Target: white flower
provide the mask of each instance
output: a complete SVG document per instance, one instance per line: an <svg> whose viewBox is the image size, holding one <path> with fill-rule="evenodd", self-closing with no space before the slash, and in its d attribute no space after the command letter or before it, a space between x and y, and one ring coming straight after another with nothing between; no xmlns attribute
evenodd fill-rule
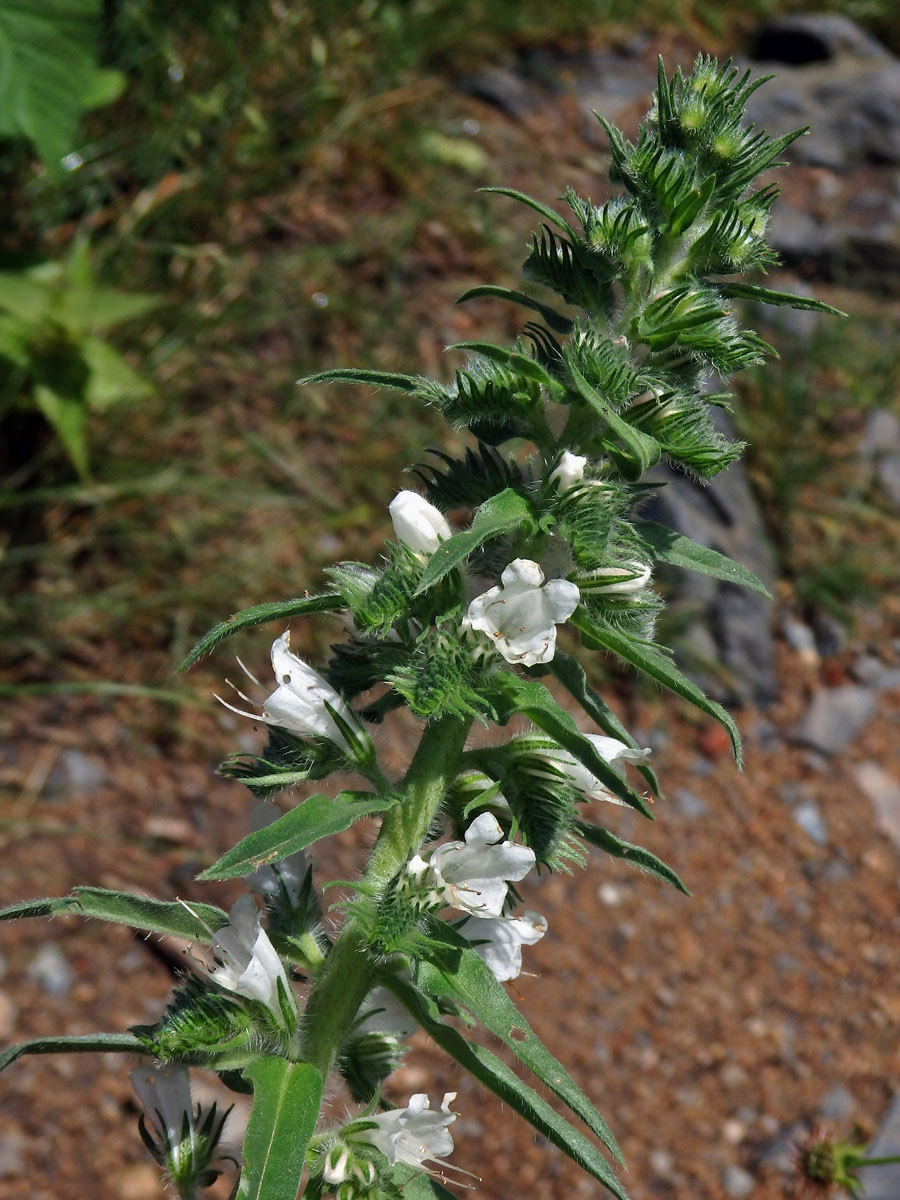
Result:
<svg viewBox="0 0 900 1200"><path fill-rule="evenodd" d="M507 881L521 881L536 863L533 850L502 840L503 832L496 818L491 813L481 813L466 830L464 842L452 841L437 848L427 863L417 855L407 865L407 872L420 882L431 886L435 903L444 904L477 917L499 917L502 913L508 890Z"/></svg>
<svg viewBox="0 0 900 1200"><path fill-rule="evenodd" d="M352 749L325 706L327 704L353 729L362 731L354 714L344 700L326 680L289 649L289 630L274 641L271 651L271 661L278 687L263 701L261 717L230 705L220 697L215 696L224 706L239 715L274 726L282 727L293 733L303 736L316 736L326 738L346 750ZM258 682L241 663L249 678L259 686ZM252 700L238 692L243 699L252 704Z"/></svg>
<svg viewBox="0 0 900 1200"><path fill-rule="evenodd" d="M547 922L544 917L527 909L520 918L483 919L477 922L466 921L461 928L462 933L473 942L473 948L486 964L499 982L507 982L518 977L522 970L522 945L534 945L543 937L547 929Z"/></svg>
<svg viewBox="0 0 900 1200"><path fill-rule="evenodd" d="M450 1104L456 1099L456 1092L444 1094L440 1111L431 1111L429 1097L423 1093L411 1096L407 1107L376 1114L366 1118L377 1125L376 1129L366 1130L359 1135L383 1154L392 1166L399 1163L420 1169L425 1161L441 1162L454 1148L453 1139L447 1127L456 1119L456 1114L450 1112Z"/></svg>
<svg viewBox="0 0 900 1200"><path fill-rule="evenodd" d="M616 796L582 763L561 747L548 747L539 751L539 756L560 769L572 784L588 798L625 806L625 802ZM613 769L620 770L625 763L645 763L652 752L648 746L642 749L631 748L617 738L594 734L585 734L586 738L593 744L598 753Z"/></svg>
<svg viewBox="0 0 900 1200"><path fill-rule="evenodd" d="M261 925L260 914L251 896L245 894L231 907L228 925L210 932L216 966L209 972L212 980L225 989L243 997L261 1002L281 1024L284 1020L279 995L279 981L283 988L285 996L296 1012L296 1000L281 960Z"/></svg>
<svg viewBox="0 0 900 1200"><path fill-rule="evenodd" d="M355 1033L380 1033L400 1037L410 1036L417 1028L417 1023L392 992L382 986L377 986L367 996L360 1009L360 1019L354 1030Z"/></svg>
<svg viewBox="0 0 900 1200"><path fill-rule="evenodd" d="M549 476L549 484L555 484L560 492L565 492L581 483L583 479L585 467L588 461L586 457L575 455L566 449L562 455L556 467Z"/></svg>
<svg viewBox="0 0 900 1200"><path fill-rule="evenodd" d="M554 657L556 641L556 624L566 621L578 605L580 596L578 586L566 580L551 580L545 584L543 572L538 564L526 559L517 559L507 566L501 576L501 586L491 588L471 602L463 627L477 630L489 636L506 661L530 666L550 661Z"/></svg>
<svg viewBox="0 0 900 1200"><path fill-rule="evenodd" d="M435 553L441 541L451 538L452 532L448 523L441 512L417 493L410 490L401 490L391 503L389 509L395 533L398 539L416 553L428 555Z"/></svg>
<svg viewBox="0 0 900 1200"><path fill-rule="evenodd" d="M193 1130L193 1105L191 1096L189 1071L178 1065L166 1067L140 1067L130 1072L130 1079L148 1118L158 1134L163 1145L169 1144L174 1150L182 1143L185 1117L187 1117L189 1130Z"/></svg>
<svg viewBox="0 0 900 1200"><path fill-rule="evenodd" d="M310 866L305 854L300 850L276 863L259 867L247 876L247 882L252 890L263 896L279 899L285 894L292 908L297 908ZM272 801L263 801L254 806L250 815L251 830L257 831L271 824L283 814Z"/></svg>
<svg viewBox="0 0 900 1200"><path fill-rule="evenodd" d="M651 579L651 567L638 561L632 561L627 566L598 568L585 576L579 577L578 584L581 590L593 594L605 594L632 595L641 591Z"/></svg>

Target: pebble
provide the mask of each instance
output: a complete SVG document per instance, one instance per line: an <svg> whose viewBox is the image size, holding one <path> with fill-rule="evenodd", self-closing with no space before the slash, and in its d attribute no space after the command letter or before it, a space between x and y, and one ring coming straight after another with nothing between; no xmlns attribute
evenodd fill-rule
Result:
<svg viewBox="0 0 900 1200"><path fill-rule="evenodd" d="M74 790L88 792L96 791L108 781L109 775L104 765L79 749L72 747L63 750L49 775L47 783L50 790Z"/></svg>
<svg viewBox="0 0 900 1200"><path fill-rule="evenodd" d="M896 1200L900 1193L900 1163L860 1169L860 1177L863 1183L863 1191L861 1200ZM885 1115L867 1152L870 1157L886 1157L900 1154L900 1095L895 1095L891 1102Z"/></svg>
<svg viewBox="0 0 900 1200"><path fill-rule="evenodd" d="M709 807L706 802L689 789L684 787L679 787L674 790L673 797L677 811L680 815L690 819L701 817L709 814Z"/></svg>
<svg viewBox="0 0 900 1200"><path fill-rule="evenodd" d="M793 732L795 739L826 755L838 754L858 737L875 712L877 701L875 694L869 688L849 684L832 688L822 688L815 694L805 715Z"/></svg>
<svg viewBox="0 0 900 1200"><path fill-rule="evenodd" d="M25 1164L24 1160L25 1138L21 1130L15 1126L6 1130L0 1137L0 1179L7 1178L12 1176L19 1177L23 1175Z"/></svg>
<svg viewBox="0 0 900 1200"><path fill-rule="evenodd" d="M867 760L856 764L852 768L852 774L857 785L870 802L879 828L900 850L900 781L874 761Z"/></svg>
<svg viewBox="0 0 900 1200"><path fill-rule="evenodd" d="M829 837L828 827L816 801L811 799L798 804L792 814L797 825L818 845L826 845Z"/></svg>
<svg viewBox="0 0 900 1200"><path fill-rule="evenodd" d="M725 1168L722 1175L723 1188L729 1196L739 1200L749 1196L753 1190L756 1182L754 1176L747 1171L740 1167L731 1165Z"/></svg>
<svg viewBox="0 0 900 1200"><path fill-rule="evenodd" d="M18 1010L12 998L5 992L0 992L0 1040L6 1040L12 1037L15 1026Z"/></svg>
<svg viewBox="0 0 900 1200"><path fill-rule="evenodd" d="M673 1177L675 1169L675 1159L671 1153L661 1148L653 1148L648 1155L649 1163L653 1174L663 1181L669 1181Z"/></svg>
<svg viewBox="0 0 900 1200"><path fill-rule="evenodd" d="M67 996L75 979L74 971L58 947L51 942L41 947L27 968L26 973L31 979L35 980L47 995L56 996Z"/></svg>
<svg viewBox="0 0 900 1200"><path fill-rule="evenodd" d="M856 1101L853 1095L845 1085L838 1083L830 1088L824 1093L819 1102L819 1114L824 1120L837 1121L843 1121L850 1117L856 1108Z"/></svg>
<svg viewBox="0 0 900 1200"><path fill-rule="evenodd" d="M140 1162L131 1164L121 1169L116 1175L116 1193L119 1200L161 1200L165 1195L160 1169L149 1163Z"/></svg>

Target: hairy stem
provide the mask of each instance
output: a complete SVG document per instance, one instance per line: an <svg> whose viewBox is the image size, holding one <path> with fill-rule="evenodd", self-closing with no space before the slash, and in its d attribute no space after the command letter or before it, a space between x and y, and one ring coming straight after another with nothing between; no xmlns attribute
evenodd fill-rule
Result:
<svg viewBox="0 0 900 1200"><path fill-rule="evenodd" d="M362 881L369 888L382 889L423 844L450 782L457 770L471 722L454 717L445 717L426 728L403 783L404 799L386 814ZM372 983L373 965L363 930L352 917L345 923L314 984L307 1004L304 1027L304 1056L326 1077Z"/></svg>

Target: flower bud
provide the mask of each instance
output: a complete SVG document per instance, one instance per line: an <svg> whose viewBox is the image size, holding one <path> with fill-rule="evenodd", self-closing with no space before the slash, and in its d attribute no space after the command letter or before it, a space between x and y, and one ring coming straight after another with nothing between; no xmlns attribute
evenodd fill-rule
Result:
<svg viewBox="0 0 900 1200"><path fill-rule="evenodd" d="M339 1185L349 1178L349 1170L350 1152L347 1146L342 1143L338 1143L329 1150L325 1158L322 1176L324 1181L331 1185Z"/></svg>
<svg viewBox="0 0 900 1200"><path fill-rule="evenodd" d="M549 477L549 483L556 486L559 492L565 492L580 484L583 480L585 467L588 461L586 457L575 455L566 449L562 455L556 467Z"/></svg>
<svg viewBox="0 0 900 1200"><path fill-rule="evenodd" d="M637 561L633 561L624 567L607 567L599 568L586 575L577 577L577 585L581 592L592 595L633 595L641 591L650 580L652 570L649 566Z"/></svg>
<svg viewBox="0 0 900 1200"><path fill-rule="evenodd" d="M398 539L417 554L431 555L437 550L441 542L451 537L453 533L442 513L417 493L410 490L401 490L391 503L389 509L395 533Z"/></svg>

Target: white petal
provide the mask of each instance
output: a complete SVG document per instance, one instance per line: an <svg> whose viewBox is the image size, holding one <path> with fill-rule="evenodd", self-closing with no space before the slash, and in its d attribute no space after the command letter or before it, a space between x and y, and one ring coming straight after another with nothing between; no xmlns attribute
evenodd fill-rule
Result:
<svg viewBox="0 0 900 1200"><path fill-rule="evenodd" d="M470 824L464 835L466 843L481 841L491 845L495 844L503 838L503 831L495 816L489 813L482 813Z"/></svg>
<svg viewBox="0 0 900 1200"><path fill-rule="evenodd" d="M577 607L580 601L580 592L576 585L566 580L553 580L548 582L543 590L550 604L551 612L551 619L556 623L563 623L570 617Z"/></svg>
<svg viewBox="0 0 900 1200"><path fill-rule="evenodd" d="M540 588L544 581L544 575L539 565L535 561L524 559L516 559L505 568L501 575L501 583L507 588L519 584L529 588Z"/></svg>

